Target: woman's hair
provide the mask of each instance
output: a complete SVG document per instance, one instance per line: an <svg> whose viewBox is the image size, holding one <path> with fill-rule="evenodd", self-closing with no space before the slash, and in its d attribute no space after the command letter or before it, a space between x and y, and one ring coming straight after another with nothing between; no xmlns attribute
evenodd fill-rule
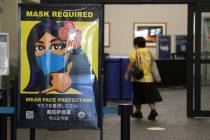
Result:
<svg viewBox="0 0 210 140"><path fill-rule="evenodd" d="M63 26L63 22L58 23L55 21L43 21L41 22L40 22L33 27L28 37L27 42L27 54L30 67L30 80L27 86L24 90L25 91L39 91L44 89L49 86L49 80L50 76L48 75L44 75L43 73L37 64L35 58L35 52L34 54L35 49L34 48L35 42L39 41L42 36L47 32L59 39L59 29Z"/></svg>
<svg viewBox="0 0 210 140"><path fill-rule="evenodd" d="M133 42L135 47L136 46L139 48L144 48L146 43L146 41L144 37L136 37Z"/></svg>

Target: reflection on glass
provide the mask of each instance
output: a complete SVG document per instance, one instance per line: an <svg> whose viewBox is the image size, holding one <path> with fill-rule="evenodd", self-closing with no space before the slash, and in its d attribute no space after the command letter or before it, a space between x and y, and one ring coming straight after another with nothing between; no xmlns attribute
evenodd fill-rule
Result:
<svg viewBox="0 0 210 140"><path fill-rule="evenodd" d="M202 26L201 31L201 59L210 59L210 13L202 13L202 17L201 28Z"/></svg>
<svg viewBox="0 0 210 140"><path fill-rule="evenodd" d="M206 63L205 64L201 64L201 110L210 110L210 64ZM201 24L201 59L205 60L210 59L210 13L202 13Z"/></svg>
<svg viewBox="0 0 210 140"><path fill-rule="evenodd" d="M210 64L201 64L201 110L210 110Z"/></svg>

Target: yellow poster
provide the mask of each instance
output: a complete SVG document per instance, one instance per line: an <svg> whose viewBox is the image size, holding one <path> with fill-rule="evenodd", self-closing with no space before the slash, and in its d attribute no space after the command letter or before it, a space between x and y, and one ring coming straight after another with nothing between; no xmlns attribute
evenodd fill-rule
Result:
<svg viewBox="0 0 210 140"><path fill-rule="evenodd" d="M99 74L99 16L99 6L86 6L70 5L66 6L59 5L53 10L50 6L37 5L31 6L21 4L20 9L21 20L20 18L20 70L19 83L20 104L19 108L20 112L19 123L22 127L31 127L31 123L33 123L33 127L42 128L51 128L52 123L54 127L59 128L67 127L68 128L97 128L98 124L96 106L97 86Z"/></svg>

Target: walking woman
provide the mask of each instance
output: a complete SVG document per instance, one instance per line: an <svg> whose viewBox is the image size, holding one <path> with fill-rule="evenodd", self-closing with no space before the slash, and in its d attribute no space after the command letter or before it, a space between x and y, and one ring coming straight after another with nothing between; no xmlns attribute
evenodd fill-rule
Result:
<svg viewBox="0 0 210 140"><path fill-rule="evenodd" d="M141 63L138 63L138 67L142 69L144 74L142 78L140 79L135 79L132 75L131 78L133 90L133 97L132 104L135 106L136 110L131 116L137 118L143 118L142 111L141 113L141 108L142 104L148 104L151 110L151 111L148 117L149 120L155 120L158 115L156 108L155 103L158 102L162 101L162 98L157 88L156 88L154 80L152 76L151 69L151 65L154 60L152 54L149 49L145 47L145 43L146 43L145 39L142 37L136 37L133 42L134 44L134 48L135 48L130 54L130 58L128 66L124 76L126 81L127 79L128 81L128 76L129 74L138 60Z"/></svg>

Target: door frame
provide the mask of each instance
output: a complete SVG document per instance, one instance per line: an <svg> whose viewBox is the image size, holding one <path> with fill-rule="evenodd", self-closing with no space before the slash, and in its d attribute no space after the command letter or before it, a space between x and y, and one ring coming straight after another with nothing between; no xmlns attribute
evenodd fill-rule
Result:
<svg viewBox="0 0 210 140"><path fill-rule="evenodd" d="M201 110L201 64L205 64L210 63L210 60L205 60L201 59L201 13L204 12L210 12L210 3L204 2L203 3L199 3L189 4L188 7L188 56L188 60L187 58L188 64L188 79L187 98L187 116L190 117L210 117L210 110L208 111ZM195 38L195 52L193 55L193 47L189 46L193 46L193 42ZM195 23L195 36L193 33L193 29ZM193 76L194 74L195 72L195 76ZM194 82L194 87L193 85Z"/></svg>

